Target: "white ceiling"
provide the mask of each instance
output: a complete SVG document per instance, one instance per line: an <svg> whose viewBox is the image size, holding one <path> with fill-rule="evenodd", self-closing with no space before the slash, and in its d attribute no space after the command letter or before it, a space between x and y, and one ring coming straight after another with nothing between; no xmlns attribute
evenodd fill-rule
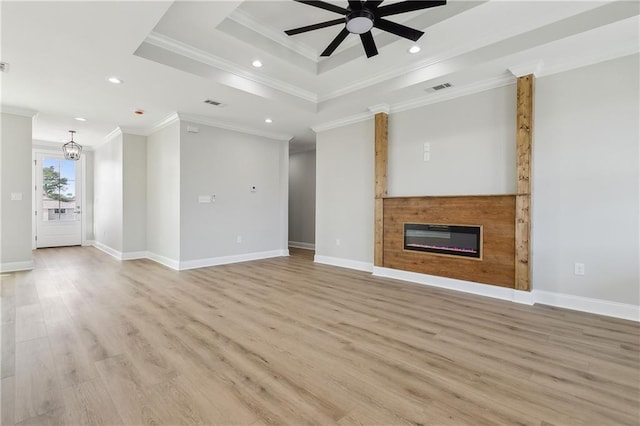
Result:
<svg viewBox="0 0 640 426"><path fill-rule="evenodd" d="M33 139L56 142L68 140L68 129L77 129L75 140L86 146L99 145L104 137L119 126L125 131L147 135L157 123L176 112L192 120L228 126L281 139L293 137L292 150L303 150L315 140L311 127L325 127L369 114L369 107L387 105L393 112L451 96L511 82L514 78L508 69L536 69L542 75L639 52L639 1L451 1L445 6L393 16L388 19L426 31L418 43L423 50L413 55L406 51L415 43L375 29L373 33L380 55L367 59L357 36L351 34L331 57L319 59L319 55L341 29L340 25L290 37L284 35L285 30L341 17L335 13L287 0L274 1L179 1L175 2L127 1L41 2L1 1L2 39L0 60L10 64L9 73L0 73L2 108L7 111L18 108L36 111ZM431 93L424 89L447 81L454 85L448 92ZM202 102L207 98L222 102L223 107L213 107ZM125 84L113 85L106 80L112 75L121 78ZM258 70L250 65L255 58L265 65ZM142 117L133 113L136 108L146 111ZM77 122L73 117L86 117L87 122ZM346 8L346 1L333 1L338 5Z"/></svg>

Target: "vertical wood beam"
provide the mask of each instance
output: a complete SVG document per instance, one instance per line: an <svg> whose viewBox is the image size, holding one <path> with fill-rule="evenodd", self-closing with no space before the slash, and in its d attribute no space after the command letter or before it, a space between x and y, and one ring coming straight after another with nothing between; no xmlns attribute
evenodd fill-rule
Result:
<svg viewBox="0 0 640 426"><path fill-rule="evenodd" d="M387 170L388 148L388 115L383 112L375 114L375 202L374 225L374 266L383 266L383 238L384 234L383 211L383 199L387 194Z"/></svg>
<svg viewBox="0 0 640 426"><path fill-rule="evenodd" d="M517 181L516 192L515 237L515 290L531 291L531 264L530 241L531 219L530 213L531 195L531 158L533 134L534 92L534 78L533 73L517 78L517 111L516 134L516 167Z"/></svg>

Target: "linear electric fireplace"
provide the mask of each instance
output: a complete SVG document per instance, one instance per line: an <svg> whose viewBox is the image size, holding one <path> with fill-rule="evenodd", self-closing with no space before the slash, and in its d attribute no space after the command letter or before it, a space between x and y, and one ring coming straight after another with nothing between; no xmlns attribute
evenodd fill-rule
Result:
<svg viewBox="0 0 640 426"><path fill-rule="evenodd" d="M448 255L481 259L482 251L482 226L476 226L446 225L436 224L422 224L404 223L404 250L420 251Z"/></svg>

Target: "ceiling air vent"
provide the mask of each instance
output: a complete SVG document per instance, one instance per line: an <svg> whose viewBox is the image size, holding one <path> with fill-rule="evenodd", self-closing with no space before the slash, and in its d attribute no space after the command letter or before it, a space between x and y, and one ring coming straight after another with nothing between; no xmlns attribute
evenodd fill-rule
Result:
<svg viewBox="0 0 640 426"><path fill-rule="evenodd" d="M215 101L210 99L206 99L205 101L204 99L204 103L209 104L215 106L223 106L221 102Z"/></svg>
<svg viewBox="0 0 640 426"><path fill-rule="evenodd" d="M427 92L434 92L442 90L448 88L452 87L452 84L447 82L448 83L445 83L431 87L426 89Z"/></svg>

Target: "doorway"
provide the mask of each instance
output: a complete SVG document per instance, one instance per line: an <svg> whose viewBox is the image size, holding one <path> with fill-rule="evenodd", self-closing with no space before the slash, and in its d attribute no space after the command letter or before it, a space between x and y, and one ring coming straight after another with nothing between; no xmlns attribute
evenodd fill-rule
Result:
<svg viewBox="0 0 640 426"><path fill-rule="evenodd" d="M315 251L315 213L316 179L316 156L315 145L311 145L310 149L290 152L289 161L289 227L288 231L289 241L289 247L311 250Z"/></svg>
<svg viewBox="0 0 640 426"><path fill-rule="evenodd" d="M35 161L35 248L82 245L82 193L81 189L82 181L82 161L66 160L63 155L55 153L37 153Z"/></svg>

